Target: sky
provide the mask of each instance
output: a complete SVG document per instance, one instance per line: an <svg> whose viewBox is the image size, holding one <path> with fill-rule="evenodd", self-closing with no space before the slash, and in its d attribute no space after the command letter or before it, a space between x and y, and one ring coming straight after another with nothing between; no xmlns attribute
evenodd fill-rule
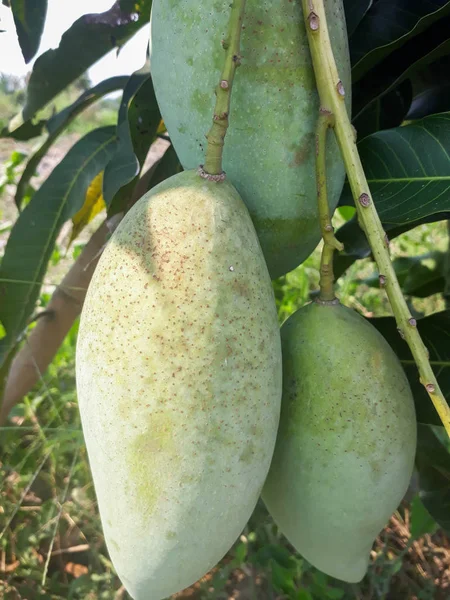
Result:
<svg viewBox="0 0 450 600"><path fill-rule="evenodd" d="M71 25L77 19L84 14L102 12L109 9L115 0L48 0L48 8L45 26L39 50L35 58L27 66L24 61L17 38L11 11L0 3L0 30L6 30L5 34L0 32L0 73L24 76L30 71L34 60L49 48L56 48L59 44L61 36ZM122 49L117 57L117 51L113 50L91 68L88 72L93 85L111 76L129 74L143 66L149 33L148 27L143 27Z"/></svg>

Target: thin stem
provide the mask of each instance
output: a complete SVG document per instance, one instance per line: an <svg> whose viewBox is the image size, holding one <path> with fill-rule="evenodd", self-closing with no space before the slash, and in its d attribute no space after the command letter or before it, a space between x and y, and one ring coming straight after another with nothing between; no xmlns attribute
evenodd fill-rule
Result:
<svg viewBox="0 0 450 600"><path fill-rule="evenodd" d="M329 36L323 0L302 0L306 29L322 108L332 113L334 117L334 129L344 162L355 203L359 221L366 234L379 270L380 283L386 290L397 324L400 334L408 344L418 368L421 382L426 389L450 438L450 409L440 388L430 365L428 352L419 334L416 321L411 315L404 298L389 256L389 243L374 205L355 142L355 135L344 104L345 91L338 74Z"/></svg>
<svg viewBox="0 0 450 600"><path fill-rule="evenodd" d="M207 135L207 144L204 169L205 174L216 175L222 175L222 159L224 140L229 124L230 101L235 72L240 63L240 40L245 4L246 0L233 0L230 17L227 39L222 41L222 45L226 52L225 62L219 83L216 89L216 101L212 125Z"/></svg>
<svg viewBox="0 0 450 600"><path fill-rule="evenodd" d="M319 300L327 302L335 299L334 288L333 258L334 250L342 250L343 246L335 237L330 215L327 192L326 167L326 142L328 129L333 125L333 116L330 112L320 109L316 132L316 172L317 194L319 218L322 236L324 243L321 257L320 276L320 291Z"/></svg>

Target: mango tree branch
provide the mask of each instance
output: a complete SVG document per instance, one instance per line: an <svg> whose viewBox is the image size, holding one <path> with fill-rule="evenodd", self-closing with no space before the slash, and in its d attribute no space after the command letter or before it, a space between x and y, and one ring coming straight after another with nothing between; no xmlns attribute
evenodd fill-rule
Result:
<svg viewBox="0 0 450 600"><path fill-rule="evenodd" d="M357 210L359 222L366 234L379 270L380 285L385 287L400 333L407 342L418 367L421 382L425 387L449 436L450 436L450 409L438 384L429 362L428 353L419 334L416 321L411 315L401 290L389 256L388 241L372 199L357 148L354 132L348 116L344 102L345 92L337 70L329 37L323 0L302 0L304 18L322 108L332 113L334 120L333 126L341 152Z"/></svg>
<svg viewBox="0 0 450 600"><path fill-rule="evenodd" d="M20 349L13 360L6 381L0 411L0 426L4 425L10 411L33 387L40 380L81 311L89 283L91 279L97 263L110 231L105 221L92 236L78 258L54 292L45 310L38 318L37 323Z"/></svg>
<svg viewBox="0 0 450 600"><path fill-rule="evenodd" d="M222 159L224 140L229 124L230 101L235 72L240 63L240 41L245 4L246 0L233 0L230 17L227 39L222 41L222 45L226 52L225 62L220 81L216 89L216 101L212 125L207 135L207 148L203 170L206 175L222 177Z"/></svg>
<svg viewBox="0 0 450 600"><path fill-rule="evenodd" d="M326 143L328 129L333 125L333 115L325 109L320 108L316 132L316 176L318 207L319 217L321 232L324 244L322 250L320 270L320 294L319 299L324 302L329 302L335 300L334 287L333 258L334 250L342 250L343 246L335 237L330 215L328 202L326 172Z"/></svg>

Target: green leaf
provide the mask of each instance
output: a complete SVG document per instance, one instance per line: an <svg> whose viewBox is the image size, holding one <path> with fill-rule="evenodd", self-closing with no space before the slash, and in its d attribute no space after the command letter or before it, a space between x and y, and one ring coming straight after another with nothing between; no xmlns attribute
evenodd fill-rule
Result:
<svg viewBox="0 0 450 600"><path fill-rule="evenodd" d="M410 80L404 80L398 87L371 103L353 120L353 124L357 131L358 139L360 141L369 135L378 131L392 128L401 125L410 107L412 100L412 86Z"/></svg>
<svg viewBox="0 0 450 600"><path fill-rule="evenodd" d="M448 31L450 27L450 17L447 17L416 38L410 41L402 48L396 51L383 62L376 66L352 86L352 114L355 119L372 102L386 94L408 78L414 78L416 74L426 68L440 58L449 54L450 50L450 41L448 37Z"/></svg>
<svg viewBox="0 0 450 600"><path fill-rule="evenodd" d="M347 32L349 39L371 6L374 0L344 0L344 7L346 20Z"/></svg>
<svg viewBox="0 0 450 600"><path fill-rule="evenodd" d="M20 209L24 197L30 180L34 174L42 158L46 155L50 148L73 120L83 111L103 96L119 89L123 88L128 80L128 76L116 76L103 81L97 85L86 91L72 104L50 118L46 123L45 127L48 132L48 137L29 160L17 186L15 197L16 206Z"/></svg>
<svg viewBox="0 0 450 600"><path fill-rule="evenodd" d="M446 0L397 0L379 0L372 4L358 28L351 37L350 44L350 50L353 67L352 72L352 78L354 82L358 81L361 77L395 50L403 45L408 41L424 31L434 22L450 14L450 2Z"/></svg>
<svg viewBox="0 0 450 600"><path fill-rule="evenodd" d="M380 332L384 336L399 358L409 381L414 398L418 423L439 425L441 422L428 395L420 381L417 367L407 344L401 337L397 329L395 319L391 317L368 319ZM450 404L450 309L428 316L417 321L418 330L429 353L429 360L441 389L446 399Z"/></svg>
<svg viewBox="0 0 450 600"><path fill-rule="evenodd" d="M445 285L445 271L447 256L444 252L436 251L424 255L416 256L404 256L395 258L393 262L393 266L404 295L424 298L434 294L443 292ZM378 274L363 280L364 283L372 287L379 287L379 283Z"/></svg>
<svg viewBox="0 0 450 600"><path fill-rule="evenodd" d="M428 533L434 533L437 527L436 521L434 519L430 514L423 503L419 495L416 495L411 502L410 525L411 536L416 539L419 538Z"/></svg>
<svg viewBox="0 0 450 600"><path fill-rule="evenodd" d="M446 219L450 210L450 113L443 113L439 115L433 115L410 125L376 133L362 140L358 145L362 162L379 216L386 231L392 237L423 223ZM344 253L337 256L335 261L337 277L341 274L343 264L347 268L354 260L368 256L370 252L370 247L355 218L341 226L337 233L337 237L344 245ZM346 182L340 201L341 206L354 204L350 188Z"/></svg>
<svg viewBox="0 0 450 600"><path fill-rule="evenodd" d="M106 205L111 208L113 213L123 210L123 205L128 201L137 176L140 172L151 144L154 140L161 118L150 75L150 65L148 60L143 68L133 74L125 87L118 117L117 134L119 142L117 152L105 169L103 188L103 193Z"/></svg>
<svg viewBox="0 0 450 600"><path fill-rule="evenodd" d="M38 50L45 22L47 10L47 0L11 0L11 5L18 38L21 49L26 64L31 60Z"/></svg>
<svg viewBox="0 0 450 600"><path fill-rule="evenodd" d="M413 84L415 92L411 107L406 118L410 120L420 119L432 114L449 111L450 109L450 55L441 58L414 75Z"/></svg>
<svg viewBox="0 0 450 600"><path fill-rule="evenodd" d="M445 447L439 440L432 428L426 425L418 425L418 443L416 457L416 467L419 473L420 491L420 497L425 507L440 526L450 533L450 454Z"/></svg>
<svg viewBox="0 0 450 600"><path fill-rule="evenodd" d="M125 3L117 0L109 10L102 13L85 15L76 21L63 35L58 48L49 50L40 56L35 63L28 83L26 104L22 112L21 118L16 120L17 126L33 117L37 111L45 106L66 87L86 71L89 67L114 48L119 48L127 41L142 27L148 23L150 14L151 0L137 0L133 3Z"/></svg>
<svg viewBox="0 0 450 600"><path fill-rule="evenodd" d="M115 150L117 142L114 127L104 127L91 132L76 143L52 172L32 198L17 220L11 232L0 267L0 318L8 335L0 341L0 366L26 325L35 305L57 236L63 224L81 209L83 204L88 186L96 175L102 170Z"/></svg>

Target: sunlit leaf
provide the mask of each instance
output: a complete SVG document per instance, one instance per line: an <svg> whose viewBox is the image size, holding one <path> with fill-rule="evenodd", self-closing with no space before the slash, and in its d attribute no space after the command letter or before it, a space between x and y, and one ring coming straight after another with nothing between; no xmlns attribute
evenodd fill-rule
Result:
<svg viewBox="0 0 450 600"><path fill-rule="evenodd" d="M104 127L91 132L77 142L55 168L36 193L20 215L11 232L0 267L0 317L8 335L0 341L0 366L25 327L34 308L57 236L63 224L80 210L84 202L86 191L95 176L102 171L116 148L115 127Z"/></svg>
<svg viewBox="0 0 450 600"><path fill-rule="evenodd" d="M87 190L85 200L82 207L72 218L72 230L69 242L69 246L75 238L76 239L83 230L100 212L106 208L102 193L103 177L103 172L100 172L92 181Z"/></svg>

